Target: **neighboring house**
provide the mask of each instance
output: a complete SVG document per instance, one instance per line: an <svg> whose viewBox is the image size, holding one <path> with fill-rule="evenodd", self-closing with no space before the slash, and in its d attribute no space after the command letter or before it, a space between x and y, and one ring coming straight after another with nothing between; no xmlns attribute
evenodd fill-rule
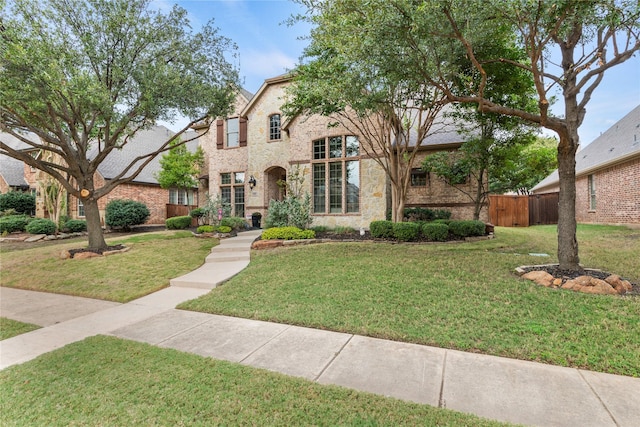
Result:
<svg viewBox="0 0 640 427"><path fill-rule="evenodd" d="M144 203L151 212L147 224L164 224L167 216L167 204L194 206L198 205L198 198L197 189L182 190L174 189L162 189L155 177L156 173L161 170L160 163L161 154L153 160L132 182L120 185L98 201L103 225L106 205L109 201L117 199L130 199ZM120 150L114 150L101 164L95 177L95 184L98 188L103 185L105 181L115 178L130 161L138 156L156 149L175 133L163 126L155 126L150 129L138 132L134 138ZM19 162L23 169L23 178L28 184L28 188L37 194L36 201L36 215L42 217L49 216L44 210L38 182L42 180L43 172L35 170L16 160L0 155L2 167L0 171L2 178L0 182L9 179L15 182L13 170L17 167L12 163ZM67 205L67 215L73 218L84 218L84 208L81 202L74 197L68 196ZM197 148L198 140L188 143L189 150L193 151ZM3 141L7 140L10 135L2 134ZM5 164L12 166L5 170ZM2 192L6 192L2 186Z"/></svg>
<svg viewBox="0 0 640 427"><path fill-rule="evenodd" d="M312 201L313 225L359 227L368 228L371 221L384 219L390 206L390 185L383 169L361 149L362 135L355 135L340 126L328 126L334 120L319 116L300 116L285 120L280 110L290 78L284 75L266 80L254 97L244 90L237 98L234 112L229 117L221 118L210 124L211 130L203 138L202 145L208 154L208 193L219 195L231 205L233 216L250 217L254 211L266 215L270 200L281 200L286 192L278 182L283 181L297 168L304 176L304 190L310 193ZM453 150L460 146L462 138L455 131L435 133L425 141L412 175L412 184L406 205L451 210L454 218L472 219L473 206L460 192L450 188L433 174L425 173L419 170L421 160L430 152L438 150ZM199 131L205 130L210 125L203 125Z"/></svg>
<svg viewBox="0 0 640 427"><path fill-rule="evenodd" d="M576 218L578 222L610 224L640 224L640 106L638 106L583 149L576 153ZM531 189L534 194L555 192L559 190L559 180L557 170Z"/></svg>

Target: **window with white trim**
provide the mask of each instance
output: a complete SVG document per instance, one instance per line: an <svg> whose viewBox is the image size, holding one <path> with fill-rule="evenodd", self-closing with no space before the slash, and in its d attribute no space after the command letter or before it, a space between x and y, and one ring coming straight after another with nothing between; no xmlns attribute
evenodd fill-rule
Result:
<svg viewBox="0 0 640 427"><path fill-rule="evenodd" d="M85 212L84 205L82 201L83 200L78 199L77 208L77 216L80 217L85 217Z"/></svg>
<svg viewBox="0 0 640 427"><path fill-rule="evenodd" d="M189 190L173 188L169 190L169 204L184 205L190 205L192 206L196 204L195 202L196 196L195 198L196 191L189 189Z"/></svg>
<svg viewBox="0 0 640 427"><path fill-rule="evenodd" d="M269 140L272 141L281 139L281 114L274 114L269 117Z"/></svg>
<svg viewBox="0 0 640 427"><path fill-rule="evenodd" d="M227 147L232 148L239 147L239 118L231 118L227 120Z"/></svg>

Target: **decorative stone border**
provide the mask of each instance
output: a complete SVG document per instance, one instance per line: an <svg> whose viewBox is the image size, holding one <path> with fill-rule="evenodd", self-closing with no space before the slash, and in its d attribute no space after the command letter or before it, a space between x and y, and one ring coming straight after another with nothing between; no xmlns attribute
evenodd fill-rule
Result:
<svg viewBox="0 0 640 427"><path fill-rule="evenodd" d="M520 266L515 269L516 274L539 285L554 289L562 289L591 294L606 295L623 295L633 290L633 285L628 281L615 274L610 274L602 270L597 269L583 268L584 274L574 278L561 278L555 277L545 270L555 268L559 264L545 264L543 265ZM606 277L602 279L595 276ZM527 269L532 270L527 273ZM589 273L597 273L592 275Z"/></svg>
<svg viewBox="0 0 640 427"><path fill-rule="evenodd" d="M129 251L131 248L130 246L122 249L106 251L101 254L89 251L85 252L81 252L77 253L72 257L68 250L63 250L60 254L60 259L72 259L76 260L87 259L97 257L105 257Z"/></svg>

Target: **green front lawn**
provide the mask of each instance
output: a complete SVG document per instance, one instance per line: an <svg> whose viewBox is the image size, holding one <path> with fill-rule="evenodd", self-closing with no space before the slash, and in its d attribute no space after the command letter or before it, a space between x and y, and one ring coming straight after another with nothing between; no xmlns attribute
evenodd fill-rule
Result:
<svg viewBox="0 0 640 427"><path fill-rule="evenodd" d="M502 424L459 413L332 386L325 386L275 373L111 337L97 336L68 346L21 365L14 366L0 372L0 426L91 426L102 425L119 426L250 425L259 426L334 425L359 425L490 426L497 426Z"/></svg>
<svg viewBox="0 0 640 427"><path fill-rule="evenodd" d="M119 239L109 239L107 244L114 245L121 243L131 247L130 251L119 254L82 260L68 259L60 259L60 253L64 250L86 247L86 242L65 243L9 252L0 252L0 261L2 265L1 286L101 299L124 303L159 290L169 285L169 280L190 272L201 266L212 247L219 242L215 239L196 239L187 231L167 231L141 234Z"/></svg>
<svg viewBox="0 0 640 427"><path fill-rule="evenodd" d="M0 317L0 341L25 333L41 328L39 327L41 326L21 322L2 317Z"/></svg>
<svg viewBox="0 0 640 427"><path fill-rule="evenodd" d="M475 352L638 377L640 372L640 297L599 296L542 288L513 274L514 267L525 265L557 262L555 225L527 228L497 228L496 239L472 243L415 245L376 243L332 243L253 252L250 266L233 279L199 299L182 304L180 308L198 311L279 322ZM640 283L640 272L637 261L640 250L640 231L622 227L580 226L578 235L582 262L585 266L605 269ZM528 253L549 253L547 258L532 256Z"/></svg>

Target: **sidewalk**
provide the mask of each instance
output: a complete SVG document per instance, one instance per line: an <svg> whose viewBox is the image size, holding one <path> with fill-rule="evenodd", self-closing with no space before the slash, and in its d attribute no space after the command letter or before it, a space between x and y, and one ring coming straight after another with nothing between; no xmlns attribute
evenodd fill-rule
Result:
<svg viewBox="0 0 640 427"><path fill-rule="evenodd" d="M38 330L0 342L0 369L30 360L44 353L96 334L106 334L279 372L324 384L333 384L406 400L475 414L487 418L535 426L638 426L640 418L640 379L398 342L376 339L355 335L252 320L177 310L173 307L181 302L198 297L235 274L248 264L249 246L260 232L248 232L221 242L198 270L171 281L171 287L126 304L122 304L5 288L0 288L0 315L45 326Z"/></svg>

